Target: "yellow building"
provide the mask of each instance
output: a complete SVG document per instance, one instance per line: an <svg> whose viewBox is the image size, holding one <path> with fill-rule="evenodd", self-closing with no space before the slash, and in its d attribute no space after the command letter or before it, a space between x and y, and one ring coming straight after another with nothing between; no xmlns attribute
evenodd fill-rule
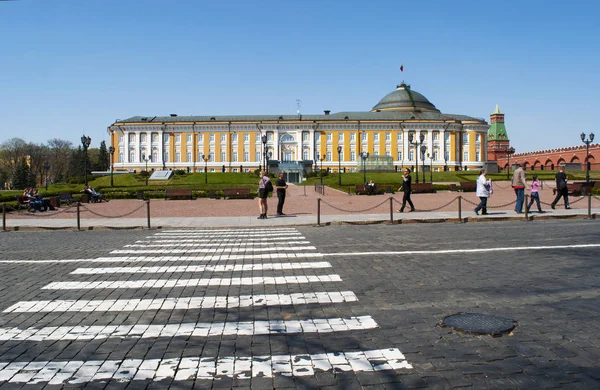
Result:
<svg viewBox="0 0 600 390"><path fill-rule="evenodd" d="M403 167L431 167L434 171L476 169L484 165L487 154L487 132L490 125L483 119L461 115L443 114L421 94L411 89L409 85L403 83L385 97L369 111L331 113L327 110L321 115L192 116L144 117L139 116L117 121L108 127L110 145L114 147L113 163L114 169L135 170L183 169L192 172L241 172L248 172L264 167L266 155L270 166L289 171L297 171L310 166L331 170L360 171L364 169L399 170Z"/></svg>

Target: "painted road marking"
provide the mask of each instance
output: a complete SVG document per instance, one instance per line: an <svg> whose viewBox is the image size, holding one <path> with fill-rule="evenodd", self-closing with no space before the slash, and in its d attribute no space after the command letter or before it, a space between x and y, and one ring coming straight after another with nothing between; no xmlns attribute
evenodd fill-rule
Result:
<svg viewBox="0 0 600 390"><path fill-rule="evenodd" d="M324 254L318 253L266 253L264 254L217 254L201 256L159 256L155 257L139 256L127 256L101 257L94 259L73 259L51 260L0 260L0 263L22 264L43 263L70 263L83 262L90 263L123 262L163 262L167 261L171 262L184 261L213 261L236 260L267 260L288 259L311 258L322 258Z"/></svg>
<svg viewBox="0 0 600 390"><path fill-rule="evenodd" d="M158 232L157 231L156 235L164 234L179 233L204 233L208 234L217 233L226 233L239 232L243 233L272 232L297 232L297 229L293 227L278 227L276 228L233 228L211 229L172 229L164 231Z"/></svg>
<svg viewBox="0 0 600 390"><path fill-rule="evenodd" d="M74 326L43 327L39 328L31 327L26 329L14 328L0 328L0 341L34 341L38 342L47 341L95 340L115 337L120 338L192 337L202 337L236 335L258 335L308 333L328 333L379 328L371 316L360 316L345 318L331 318L300 320L280 320L233 322L184 323L155 325L145 324L126 325Z"/></svg>
<svg viewBox="0 0 600 390"><path fill-rule="evenodd" d="M282 237L278 236L277 237L273 237L243 238L215 238L209 237L205 238L183 239L185 238L177 239L166 239L144 240L139 240L135 243L150 243L154 242L161 243L169 243L192 242L235 242L240 243L249 242L288 241L293 239L296 240L303 240L307 239L303 236L299 236L291 238L289 237ZM147 238L153 238L152 236Z"/></svg>
<svg viewBox="0 0 600 390"><path fill-rule="evenodd" d="M316 372L338 371L371 372L390 370L405 370L413 368L402 353L395 348L353 352L341 352L314 354L232 357L190 357L167 359L143 359L80 361L45 361L0 363L0 379L12 383L81 384L96 380L108 380L113 379L123 382L142 380L160 381L171 379L176 381L193 380L212 380L220 376L238 379L260 377L272 378L276 374L295 377L314 376Z"/></svg>
<svg viewBox="0 0 600 390"><path fill-rule="evenodd" d="M253 248L257 246L268 245L273 248L281 249L285 250L293 245L303 245L310 244L310 241L294 241L291 243L286 244L277 242L278 243L266 242L223 242L214 240L216 241L205 243L181 243L183 242L166 243L131 244L125 245L123 247L141 247L145 248L150 247L209 247L209 249L220 249L226 246L236 246L242 248L246 248L248 247Z"/></svg>
<svg viewBox="0 0 600 390"><path fill-rule="evenodd" d="M180 254L178 253L208 253L216 251L223 252L246 252L250 251L255 252L262 252L282 250L284 249L290 251L297 251L316 250L316 247L312 246L300 246L278 247L273 246L267 247L256 247L250 246L250 248L215 248L193 249L134 249L114 250L109 253L114 254L119 254L138 253L142 254L151 253Z"/></svg>
<svg viewBox="0 0 600 390"><path fill-rule="evenodd" d="M340 292L317 292L282 294L261 294L234 296L178 297L180 298L146 299L81 300L50 300L24 301L18 302L3 311L5 313L22 313L27 312L31 313L46 312L105 312L118 311L116 312L155 310L180 310L220 308L224 309L259 306L276 306L310 304L323 304L353 302L359 301L352 291L342 291Z"/></svg>
<svg viewBox="0 0 600 390"><path fill-rule="evenodd" d="M128 289L147 288L162 288L185 287L210 286L227 286L250 285L266 285L303 284L317 282L338 282L343 281L339 275L334 274L332 275L309 275L269 277L249 277L227 278L185 279L157 279L122 281L106 281L64 282L53 282L41 288L43 289L60 290L79 289L83 290L90 289L97 289L112 288L117 289L124 288Z"/></svg>
<svg viewBox="0 0 600 390"><path fill-rule="evenodd" d="M237 264L219 265L196 265L174 266L166 266L146 267L142 266L132 267L114 267L92 268L78 268L69 274L107 274L126 273L130 274L141 273L176 273L219 272L257 271L266 270L286 270L309 269L319 269L332 267L329 262L299 262L297 263L269 263L249 264L235 265Z"/></svg>

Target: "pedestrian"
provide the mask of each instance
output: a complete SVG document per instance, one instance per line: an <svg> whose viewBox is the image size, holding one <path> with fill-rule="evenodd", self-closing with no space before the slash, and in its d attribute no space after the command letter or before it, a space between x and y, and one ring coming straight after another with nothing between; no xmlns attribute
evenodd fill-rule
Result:
<svg viewBox="0 0 600 390"><path fill-rule="evenodd" d="M410 173L410 169L405 167L403 177L403 181L400 188L397 190L403 192L403 196L402 207L397 211L403 212L407 202L411 208L410 212L416 211L411 199L411 183L412 179Z"/></svg>
<svg viewBox="0 0 600 390"><path fill-rule="evenodd" d="M284 179L284 174L285 173L281 172L278 179L275 184L276 184L276 188L278 200L277 211L277 216L284 216L283 210L284 202L285 204L286 192L288 186Z"/></svg>
<svg viewBox="0 0 600 390"><path fill-rule="evenodd" d="M272 184L267 176L266 176L264 171L260 171L260 178L258 192L259 199L258 202L260 214L258 219L267 219L268 206L267 201L268 193L272 191ZM270 186L271 191L268 190Z"/></svg>
<svg viewBox="0 0 600 390"><path fill-rule="evenodd" d="M531 198L529 203L527 207L528 212L535 201L537 205L538 211L540 213L544 213L541 208L540 196L539 195L539 190L542 184L537 175L534 175L532 180L531 187Z"/></svg>
<svg viewBox="0 0 600 390"><path fill-rule="evenodd" d="M491 181L486 178L486 173L485 169L480 169L480 175L477 180L476 185L476 195L480 198L480 202L478 206L474 210L478 216L481 209L483 215L487 215L487 201L491 193Z"/></svg>
<svg viewBox="0 0 600 390"><path fill-rule="evenodd" d="M562 196L564 200L565 209L570 209L569 203L568 194L567 178L565 172L565 167L560 165L559 170L555 176L556 184L556 196L554 200L551 204L551 208L554 209L556 205Z"/></svg>
<svg viewBox="0 0 600 390"><path fill-rule="evenodd" d="M367 191L367 195L374 195L375 193L375 184L372 179L369 182L365 183L365 186Z"/></svg>
<svg viewBox="0 0 600 390"><path fill-rule="evenodd" d="M512 186L515 192L516 197L516 201L515 212L518 214L523 213L522 209L524 204L524 196L526 185L526 175L524 170L522 169L521 164L518 163L516 164L517 168L513 173L512 182Z"/></svg>

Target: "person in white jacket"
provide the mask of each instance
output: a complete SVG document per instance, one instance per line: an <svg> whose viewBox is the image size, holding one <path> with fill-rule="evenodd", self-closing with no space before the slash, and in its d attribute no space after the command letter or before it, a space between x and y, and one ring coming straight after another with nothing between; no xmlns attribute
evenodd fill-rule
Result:
<svg viewBox="0 0 600 390"><path fill-rule="evenodd" d="M490 195L491 191L491 181L486 178L486 171L481 168L480 175L477 180L476 195L480 198L480 202L478 206L474 210L478 216L481 209L483 215L487 215L487 200Z"/></svg>

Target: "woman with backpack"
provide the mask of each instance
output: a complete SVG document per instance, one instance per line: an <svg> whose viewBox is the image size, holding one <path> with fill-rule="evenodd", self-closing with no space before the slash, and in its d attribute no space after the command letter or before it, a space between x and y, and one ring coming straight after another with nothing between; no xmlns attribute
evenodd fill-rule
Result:
<svg viewBox="0 0 600 390"><path fill-rule="evenodd" d="M273 186L268 176L266 176L264 171L260 171L260 178L258 191L259 201L259 207L260 215L257 219L267 219L268 206L267 201L268 194L273 191Z"/></svg>

